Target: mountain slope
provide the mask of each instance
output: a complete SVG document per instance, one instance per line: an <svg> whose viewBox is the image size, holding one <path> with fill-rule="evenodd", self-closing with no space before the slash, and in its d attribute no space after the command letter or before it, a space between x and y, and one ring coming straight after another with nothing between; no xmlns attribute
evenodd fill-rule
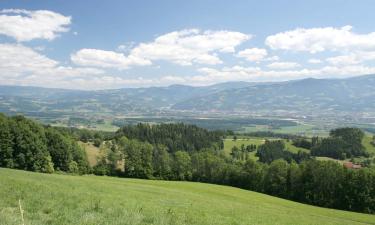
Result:
<svg viewBox="0 0 375 225"><path fill-rule="evenodd" d="M92 91L87 91L33 87L13 86L0 86L0 111L8 113L22 112L31 115L45 113L50 114L54 112L71 114L72 113L110 113L114 115L128 113L147 113L153 111L157 111L168 108L177 103L190 99L218 92L236 87L245 87L252 83L240 82L232 82L202 87L196 87L181 85L173 85L166 87L132 88Z"/></svg>
<svg viewBox="0 0 375 225"><path fill-rule="evenodd" d="M63 115L90 116L94 114L109 114L113 116L122 116L126 114L132 114L141 115L160 112L193 111L213 111L221 113L254 112L272 112L276 111L295 112L304 115L310 113L334 113L339 111L350 112L375 112L375 75L369 75L344 79L307 79L284 82L263 83L231 82L217 84L209 86L197 87L182 85L173 85L166 87L132 88L92 91L68 90L31 87L7 86L0 86L0 112L15 113L20 112L29 115L52 115L56 114Z"/></svg>
<svg viewBox="0 0 375 225"><path fill-rule="evenodd" d="M176 110L191 110L206 111L210 110L221 111L247 111L270 110L298 111L307 112L317 111L321 110L330 111L340 110L345 111L375 111L375 75L368 75L359 77L344 79L307 79L269 84L262 84L231 90L225 90L198 98L193 98L186 101L175 104L172 108Z"/></svg>
<svg viewBox="0 0 375 225"><path fill-rule="evenodd" d="M268 225L281 224L286 225L291 224L306 225L304 224L337 225L375 224L375 215L371 215L321 208L297 203L257 193L230 187L199 183L162 181L143 180L90 176L51 175L6 169L0 168L0 197L0 225L12 225L21 224L18 202L19 198L24 210L25 224L52 224L56 225L75 224L106 224L111 225L122 224L177 224L201 225L210 224L224 225L229 224L247 224Z"/></svg>

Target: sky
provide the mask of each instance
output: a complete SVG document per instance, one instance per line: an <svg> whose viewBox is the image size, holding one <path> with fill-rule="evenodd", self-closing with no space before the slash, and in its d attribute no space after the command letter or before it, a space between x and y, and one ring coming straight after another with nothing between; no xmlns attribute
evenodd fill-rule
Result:
<svg viewBox="0 0 375 225"><path fill-rule="evenodd" d="M230 1L193 0L189 1L149 1L145 0L129 1L96 0L54 1L32 1L2 0L0 4L0 85L17 85L90 90L132 87L165 86L179 84L199 86L232 81L263 82L309 78L342 78L375 73L375 2L370 0L318 0L302 1L298 0Z"/></svg>

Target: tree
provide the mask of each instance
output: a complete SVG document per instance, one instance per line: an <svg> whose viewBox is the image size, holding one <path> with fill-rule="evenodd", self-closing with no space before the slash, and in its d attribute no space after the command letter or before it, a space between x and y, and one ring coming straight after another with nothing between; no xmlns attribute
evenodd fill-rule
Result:
<svg viewBox="0 0 375 225"><path fill-rule="evenodd" d="M15 168L23 169L32 171L43 172L51 172L51 158L47 148L46 142L47 142L45 134L43 127L33 121L27 119L21 116L17 116L12 118L14 122L11 128L12 135L14 138L13 154L14 158L14 164Z"/></svg>
<svg viewBox="0 0 375 225"><path fill-rule="evenodd" d="M264 174L265 174L264 167L262 164L258 163L251 159L248 159L243 166L243 178L242 176L243 183L243 187L247 189L262 192L263 190Z"/></svg>
<svg viewBox="0 0 375 225"><path fill-rule="evenodd" d="M12 168L14 167L13 148L13 137L10 128L10 121L2 114L0 114L0 163L0 167L5 167Z"/></svg>
<svg viewBox="0 0 375 225"><path fill-rule="evenodd" d="M267 172L264 179L264 187L265 193L281 197L287 197L288 189L287 190L288 172L288 164L285 160L281 159L277 159L279 160L276 160L271 163Z"/></svg>
<svg viewBox="0 0 375 225"><path fill-rule="evenodd" d="M237 146L233 146L231 150L231 154L230 152L231 157L235 160L240 160L241 158L241 151Z"/></svg>
<svg viewBox="0 0 375 225"><path fill-rule="evenodd" d="M193 153L191 158L193 171L193 180L198 181L206 182L221 183L225 180L224 174L225 168L225 162L223 156L211 149L206 149L203 151Z"/></svg>
<svg viewBox="0 0 375 225"><path fill-rule="evenodd" d="M338 128L330 131L330 137L322 139L319 143L313 145L311 153L312 155L321 156L325 156L332 157L338 159L342 159L354 157L359 156L368 156L365 147L361 144L364 137L363 131L357 128Z"/></svg>
<svg viewBox="0 0 375 225"><path fill-rule="evenodd" d="M272 141L266 140L264 144L259 146L258 150L256 155L259 157L259 161L265 163L270 163L275 160L280 159L282 159L284 156L284 152L285 146L284 142L280 140L274 141Z"/></svg>
<svg viewBox="0 0 375 225"><path fill-rule="evenodd" d="M162 145L157 145L153 147L153 169L154 173L153 176L160 179L165 179L167 180L171 178L172 169L171 168L171 159L166 147Z"/></svg>
<svg viewBox="0 0 375 225"><path fill-rule="evenodd" d="M71 163L73 159L72 154L72 149L70 145L70 142L60 133L52 128L47 128L46 131L47 147L49 152L51 156L52 161L56 170L64 171L66 172L70 171L70 169Z"/></svg>
<svg viewBox="0 0 375 225"><path fill-rule="evenodd" d="M296 138L298 139L294 139L292 144L297 147L308 149L311 149L312 145L312 141L310 141L305 138Z"/></svg>
<svg viewBox="0 0 375 225"><path fill-rule="evenodd" d="M178 151L174 153L173 173L176 180L191 180L192 175L192 171L191 159L190 155L186 152L182 151Z"/></svg>
<svg viewBox="0 0 375 225"><path fill-rule="evenodd" d="M119 146L124 153L125 157L125 167L124 171L125 175L129 177L144 178L152 178L153 173L152 162L152 154L153 146L148 143L141 142L137 140L129 140L125 137L122 137L119 142Z"/></svg>
<svg viewBox="0 0 375 225"><path fill-rule="evenodd" d="M365 156L367 155L365 149L366 148L362 145L362 141L365 135L363 131L358 128L354 128L346 127L344 128L340 128L333 130L330 131L330 136L336 138L340 138L344 143L344 147L346 154L347 152L348 157L355 156Z"/></svg>

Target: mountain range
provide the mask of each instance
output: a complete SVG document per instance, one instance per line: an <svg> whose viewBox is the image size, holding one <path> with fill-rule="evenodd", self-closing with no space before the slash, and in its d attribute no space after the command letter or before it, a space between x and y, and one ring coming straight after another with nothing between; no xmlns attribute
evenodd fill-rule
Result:
<svg viewBox="0 0 375 225"><path fill-rule="evenodd" d="M81 113L105 113L114 115L135 114L144 114L163 111L172 112L210 112L231 114L232 113L263 112L293 112L300 114L326 112L375 112L375 75L366 75L342 79L316 79L312 78L280 82L265 83L233 82L221 83L209 86L196 87L184 85L173 85L166 87L130 88L90 91L17 86L0 86L0 112L13 113L21 112L26 114Z"/></svg>

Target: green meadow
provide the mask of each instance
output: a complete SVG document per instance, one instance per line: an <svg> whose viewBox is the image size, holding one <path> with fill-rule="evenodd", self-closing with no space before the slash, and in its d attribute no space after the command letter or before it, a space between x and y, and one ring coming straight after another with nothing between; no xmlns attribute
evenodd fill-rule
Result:
<svg viewBox="0 0 375 225"><path fill-rule="evenodd" d="M238 139L234 141L233 138L230 138L224 139L224 151L226 154L230 154L231 150L235 145L239 148L240 148L242 144L246 146L252 144L256 145L257 146L264 144L265 140L265 138L259 137L243 137L239 136ZM293 145L292 146L292 141L290 141L284 140L285 145L287 150L294 153L298 153L298 151L301 151L308 152L309 150L302 148L297 147ZM250 153L250 157L254 159L258 159L255 155L256 151ZM266 138L269 140L278 140L280 139L274 138Z"/></svg>
<svg viewBox="0 0 375 225"><path fill-rule="evenodd" d="M364 214L328 209L306 205L236 188L202 183L162 181L90 176L76 176L56 174L44 174L0 168L0 225L18 225L22 224L18 201L21 200L21 205L24 211L24 225L41 225L45 224L58 225L74 224L87 225L105 224L110 225L121 224L138 225L136 224L177 225L181 224L212 225L244 224L271 225L279 224L284 225L292 224L299 225L309 224L314 225L338 225L375 224L375 215Z"/></svg>

